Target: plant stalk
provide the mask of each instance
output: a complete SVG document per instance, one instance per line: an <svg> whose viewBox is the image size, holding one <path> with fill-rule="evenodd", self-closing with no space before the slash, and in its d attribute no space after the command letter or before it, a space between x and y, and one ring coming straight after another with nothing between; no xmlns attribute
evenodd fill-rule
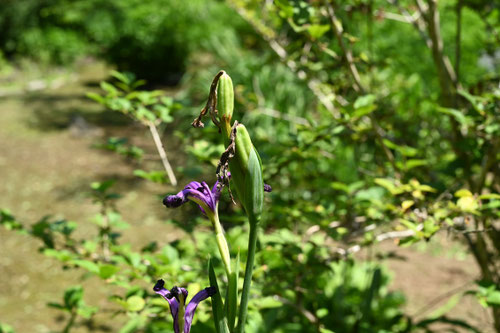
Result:
<svg viewBox="0 0 500 333"><path fill-rule="evenodd" d="M216 240L218 247L225 269L228 279L230 278L231 272L230 255L228 246L227 241L224 235L224 231L221 225L219 219L217 211L212 219L213 228L214 226L216 236Z"/></svg>
<svg viewBox="0 0 500 333"><path fill-rule="evenodd" d="M236 331L238 333L244 333L247 314L248 310L247 308L250 295L250 291L255 257L257 239L258 223L254 218L250 218L250 229L248 247L248 252L243 287L240 304L238 324Z"/></svg>

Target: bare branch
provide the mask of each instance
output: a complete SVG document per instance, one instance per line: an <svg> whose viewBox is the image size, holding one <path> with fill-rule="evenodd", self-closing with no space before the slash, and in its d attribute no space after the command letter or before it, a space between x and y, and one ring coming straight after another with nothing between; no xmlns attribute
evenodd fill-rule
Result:
<svg viewBox="0 0 500 333"><path fill-rule="evenodd" d="M174 173L172 168L168 160L167 155L162 143L156 127L154 123L151 120L147 123L151 133L157 149L163 164L169 178L171 184L175 186L177 185L177 180Z"/></svg>

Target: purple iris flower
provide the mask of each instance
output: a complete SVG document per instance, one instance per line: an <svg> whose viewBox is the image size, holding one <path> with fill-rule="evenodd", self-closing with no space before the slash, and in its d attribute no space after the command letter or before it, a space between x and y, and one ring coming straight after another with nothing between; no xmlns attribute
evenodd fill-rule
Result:
<svg viewBox="0 0 500 333"><path fill-rule="evenodd" d="M211 214L215 214L222 189L222 186L218 186L219 182L217 180L211 190L206 182L199 182L193 181L184 187L184 189L175 195L166 196L163 200L164 205L169 208L175 208L180 206L190 200L191 200L198 204L203 213L207 215L206 209L209 209ZM265 183L264 188L264 192L271 192L272 190L271 186ZM230 172L228 176L230 177Z"/></svg>
<svg viewBox="0 0 500 333"><path fill-rule="evenodd" d="M215 214L216 209L220 194L221 188L218 188L218 180L214 185L211 190L205 181L200 183L198 182L194 181L186 185L184 189L175 195L166 196L163 200L163 204L169 208L175 208L180 206L190 200L191 200L197 203L204 214L206 215L206 209L210 209L210 213Z"/></svg>
<svg viewBox="0 0 500 333"><path fill-rule="evenodd" d="M161 295L164 299L168 301L170 307L170 311L173 318L174 324L173 323L175 333L179 333L182 328L184 333L189 333L197 306L202 301L214 295L217 291L215 287L209 287L202 290L196 294L185 307L185 301L188 295L186 288L173 287L170 291L164 288L164 280L158 280L153 289L157 295ZM182 317L182 313L184 318L178 318L180 314Z"/></svg>

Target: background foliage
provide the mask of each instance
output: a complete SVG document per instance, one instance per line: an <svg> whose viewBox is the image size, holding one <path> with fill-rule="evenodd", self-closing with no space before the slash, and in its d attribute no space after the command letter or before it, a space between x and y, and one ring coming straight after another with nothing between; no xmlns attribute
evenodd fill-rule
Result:
<svg viewBox="0 0 500 333"><path fill-rule="evenodd" d="M94 56L160 86L177 84L173 98L121 79L116 75L90 96L109 109L126 113L136 121L154 120L167 139L178 141L183 151L169 156L182 182L211 176L224 146L217 144L217 130L209 125L203 132L187 128L205 100L212 77L222 67L232 76L236 91L235 118L244 121L264 162L265 181L275 188L266 203L265 232L260 239L248 332L403 332L417 330L432 331L436 321L474 331L469 323L442 315L415 321L403 311L404 296L388 289L390 273L372 256L364 262L355 253L386 239L397 239L402 247L448 234L469 248L480 269L477 285L469 290L490 313L496 331L500 331L499 220L500 191L499 148L500 114L499 7L488 1L439 1L437 8L434 1L312 1L288 0L180 1L25 0L0 2L0 51L13 65L27 58L44 64L72 66L77 59ZM118 236L127 225L113 204L120 196L112 192L112 182L95 182L91 187L92 197L100 211L94 221L94 233L74 237L78 224L70 221L44 218L32 225L17 219L17 212L2 211L1 223L8 229L27 234L41 241L41 252L59 261L64 267L81 271L84 278L94 276L106 284L114 315L127 317L120 332L169 330L166 305L150 291L155 280L163 276L193 292L207 285L206 260L217 251L209 230L194 207L186 218L169 220L189 235L160 246L155 239L135 250ZM105 138L97 145L127 157L137 169L134 174L155 183L169 182L158 164L145 163L146 147L137 147L120 138ZM94 316L100 309L83 301L84 289L75 285L49 305L67 313L65 331L70 331L76 322ZM233 254L245 247L246 229L241 209L225 197L220 209ZM192 332L207 332L213 330L207 306L201 306ZM437 26L434 15L441 14Z"/></svg>

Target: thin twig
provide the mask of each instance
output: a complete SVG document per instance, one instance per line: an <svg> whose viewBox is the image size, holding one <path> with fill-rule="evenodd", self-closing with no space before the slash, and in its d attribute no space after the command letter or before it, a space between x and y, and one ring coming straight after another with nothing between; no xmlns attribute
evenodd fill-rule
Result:
<svg viewBox="0 0 500 333"><path fill-rule="evenodd" d="M439 12L437 6L437 0L428 0L428 5L427 10L420 0L417 0L417 6L422 16L426 21L429 35L432 43L432 47L431 49L434 62L437 69L439 82L440 84L444 107L452 107L454 102L453 96L455 87L458 85L456 74L449 60L449 58L444 55L443 46L443 41L441 36Z"/></svg>
<svg viewBox="0 0 500 333"><path fill-rule="evenodd" d="M486 178L488 172L494 165L497 161L496 155L500 146L500 138L496 138L491 145L489 150L483 157L482 165L480 174L477 183L476 189L476 193L481 194Z"/></svg>
<svg viewBox="0 0 500 333"><path fill-rule="evenodd" d="M354 81L354 89L363 93L365 93L366 90L362 84L360 78L359 73L355 65L351 49L345 45L343 37L343 29L341 21L337 17L334 9L332 5L326 0L324 2L326 6L329 17L331 22L331 26L337 38L340 47L344 53L345 58L348 65L348 68Z"/></svg>
<svg viewBox="0 0 500 333"><path fill-rule="evenodd" d="M412 230L404 230L402 231L393 231L385 233L378 235L375 237L375 241L380 242L391 239L404 238L409 237L415 235L415 232ZM337 248L335 251L336 253L342 255L340 256L345 256L359 252L362 248L360 245L355 245L346 249L341 248ZM423 224L422 227L420 228L423 228Z"/></svg>
<svg viewBox="0 0 500 333"><path fill-rule="evenodd" d="M177 186L177 180L172 168L168 160L166 152L164 148L156 127L154 123L150 121L147 123L151 133L162 162L165 169L169 178L170 182L173 186Z"/></svg>
<svg viewBox="0 0 500 333"><path fill-rule="evenodd" d="M436 305L445 299L446 299L474 283L473 279L472 281L469 281L462 285L454 288L434 298L424 306L415 312L411 317L415 318L422 315L428 311Z"/></svg>

